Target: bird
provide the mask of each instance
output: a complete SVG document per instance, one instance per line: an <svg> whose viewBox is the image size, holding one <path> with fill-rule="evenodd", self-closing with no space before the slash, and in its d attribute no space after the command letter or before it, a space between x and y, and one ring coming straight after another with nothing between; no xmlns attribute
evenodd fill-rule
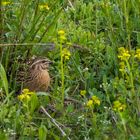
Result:
<svg viewBox="0 0 140 140"><path fill-rule="evenodd" d="M53 62L51 61L47 58L35 58L35 59L31 61L28 65L29 65L26 71L25 73L24 71L24 74L23 87L21 88L28 89L31 91L36 92L45 92L47 91L49 86L50 86L50 80L51 80L49 72L49 65Z"/></svg>

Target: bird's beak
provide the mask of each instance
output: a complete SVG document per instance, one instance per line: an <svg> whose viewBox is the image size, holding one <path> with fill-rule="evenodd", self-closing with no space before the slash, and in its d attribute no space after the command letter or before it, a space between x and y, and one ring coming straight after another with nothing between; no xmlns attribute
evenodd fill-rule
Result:
<svg viewBox="0 0 140 140"><path fill-rule="evenodd" d="M49 61L48 64L53 64L53 62L51 61Z"/></svg>
<svg viewBox="0 0 140 140"><path fill-rule="evenodd" d="M47 59L46 60L45 64L53 64L53 62Z"/></svg>

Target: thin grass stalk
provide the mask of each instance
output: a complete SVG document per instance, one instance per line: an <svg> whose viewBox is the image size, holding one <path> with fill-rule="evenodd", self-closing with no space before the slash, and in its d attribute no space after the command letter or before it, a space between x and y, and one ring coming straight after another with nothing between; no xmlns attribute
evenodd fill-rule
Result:
<svg viewBox="0 0 140 140"><path fill-rule="evenodd" d="M75 67L79 73L80 74L81 80L84 84L85 82L84 77L78 66L75 61L73 56L71 56L71 58L75 66Z"/></svg>
<svg viewBox="0 0 140 140"><path fill-rule="evenodd" d="M21 13L20 16L21 14L21 16L18 29L17 32L18 30L16 40L18 40L19 43L20 41L20 39L22 31L22 27L25 19L28 12L27 7L28 9L29 1L28 0L24 0L22 4L20 9Z"/></svg>
<svg viewBox="0 0 140 140"><path fill-rule="evenodd" d="M3 19L2 12L3 14L2 7L2 0L0 0L0 39L2 42L3 34ZM0 60L2 56L2 48L0 46Z"/></svg>
<svg viewBox="0 0 140 140"><path fill-rule="evenodd" d="M43 28L43 24L45 20L45 19L46 18L41 16L43 16L43 14L41 14L40 19L41 17L43 18L42 19L39 25L38 26L38 27L35 32L31 32L33 31L35 27L36 26L33 26L31 31L30 33L30 37L31 37L30 41L33 41L35 37L41 28L42 26ZM46 16L49 14L47 12ZM34 24L36 25L38 23ZM39 20L38 19L38 21L39 21Z"/></svg>
<svg viewBox="0 0 140 140"><path fill-rule="evenodd" d="M95 19L96 17L95 26L95 35L97 38L98 30L98 22L97 9L97 4L95 4Z"/></svg>
<svg viewBox="0 0 140 140"><path fill-rule="evenodd" d="M39 31L42 26L43 28L43 24L46 18L49 14L49 12L46 13L45 11L41 13L39 17L39 19L37 19L34 25L31 30L32 31L34 31L36 25L38 27L35 32L31 32L33 33L30 32L30 34L31 38L30 41L33 41L36 35ZM52 5L50 9L48 10L51 11L52 10L54 6L57 2L56 0ZM39 25L37 25L37 22L40 21L40 20L42 16L42 19ZM48 26L47 31L49 28ZM45 14L44 15L44 13L45 13ZM50 25L51 25L51 24L50 23Z"/></svg>
<svg viewBox="0 0 140 140"><path fill-rule="evenodd" d="M30 40L28 39L32 36L33 32L34 31L36 26L40 20L43 15L41 12L39 16L37 16L38 9L39 1L40 0L38 0L36 6L33 18L33 22L32 20L33 23L30 30L29 29L29 34L28 32L25 38L24 38L22 42L27 42L25 41ZM39 24L39 26L40 26L40 25Z"/></svg>
<svg viewBox="0 0 140 140"><path fill-rule="evenodd" d="M127 42L128 40L127 48L128 46L131 51L131 44L130 37L129 24L129 14L127 10L127 3L128 1L127 0L123 0L123 2L124 13L125 21L126 30Z"/></svg>
<svg viewBox="0 0 140 140"><path fill-rule="evenodd" d="M43 24L46 18L49 14L49 12L46 13L44 10L43 13L42 11L36 20L35 16L36 16L34 13L34 21L33 19L34 23L33 22L32 26L29 32L25 38L22 42L24 42L28 40L33 41L36 35L39 31L42 26L43 28ZM52 5L50 9L49 10L50 12L53 8L53 4L54 6L57 2L56 0ZM38 7L39 3L37 3L35 11L36 14L38 10ZM39 24L40 19L41 21ZM36 28L37 26L37 30Z"/></svg>
<svg viewBox="0 0 140 140"><path fill-rule="evenodd" d="M7 77L6 72L2 64L0 62L0 77L2 81L3 86L7 97L8 97L9 93L9 89Z"/></svg>
<svg viewBox="0 0 140 140"><path fill-rule="evenodd" d="M129 75L131 87L132 94L134 97L135 93L134 84L133 78L134 79L132 71L129 63L127 59L126 61L126 63L129 73Z"/></svg>
<svg viewBox="0 0 140 140"><path fill-rule="evenodd" d="M60 59L61 71L61 89L62 99L61 106L63 110L64 104L64 99L65 93L64 80L65 80L64 73L64 63L62 62L64 62L62 48L62 44L60 44L60 53L61 61Z"/></svg>
<svg viewBox="0 0 140 140"><path fill-rule="evenodd" d="M44 37L48 31L56 21L59 17L60 14L63 9L62 7L58 12L57 16L56 14L54 19L51 23L51 24L48 25L48 26L43 33L38 41L39 42L41 42Z"/></svg>

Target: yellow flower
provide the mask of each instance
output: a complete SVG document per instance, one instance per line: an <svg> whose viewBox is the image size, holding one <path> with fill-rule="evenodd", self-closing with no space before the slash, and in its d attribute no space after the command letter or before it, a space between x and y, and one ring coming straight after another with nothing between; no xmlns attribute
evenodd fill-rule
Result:
<svg viewBox="0 0 140 140"><path fill-rule="evenodd" d="M69 60L69 59L71 55L70 51L66 48L65 47L62 51L62 58L63 56L65 60Z"/></svg>
<svg viewBox="0 0 140 140"><path fill-rule="evenodd" d="M21 102L25 97L25 95L21 94L22 95L18 95L18 98Z"/></svg>
<svg viewBox="0 0 140 140"><path fill-rule="evenodd" d="M128 60L130 57L131 56L128 50L123 47L120 47L118 50L119 53L118 58L121 60Z"/></svg>
<svg viewBox="0 0 140 140"><path fill-rule="evenodd" d="M93 103L99 105L100 105L100 101L101 102L97 96L92 96Z"/></svg>
<svg viewBox="0 0 140 140"><path fill-rule="evenodd" d="M24 89L23 88L22 93L24 93L24 94L29 92L29 89Z"/></svg>
<svg viewBox="0 0 140 140"><path fill-rule="evenodd" d="M58 33L58 35L64 35L65 33L65 31L63 30L59 30Z"/></svg>
<svg viewBox="0 0 140 140"><path fill-rule="evenodd" d="M4 6L8 5L12 2L4 1L3 1L2 4Z"/></svg>
<svg viewBox="0 0 140 140"><path fill-rule="evenodd" d="M28 95L26 95L25 98L26 100L30 100L30 96Z"/></svg>
<svg viewBox="0 0 140 140"><path fill-rule="evenodd" d="M23 93L19 95L18 98L20 101L26 100L30 100L31 95L36 94L33 92L29 91L29 89L23 89L22 92Z"/></svg>
<svg viewBox="0 0 140 140"><path fill-rule="evenodd" d="M58 38L60 38L60 41L65 41L67 38L63 35L62 35Z"/></svg>
<svg viewBox="0 0 140 140"><path fill-rule="evenodd" d="M122 52L126 51L125 50L125 48L123 47L119 47L121 48L118 48L119 53Z"/></svg>
<svg viewBox="0 0 140 140"><path fill-rule="evenodd" d="M93 100L90 99L87 103L87 105L86 103L87 107L91 107L93 104Z"/></svg>
<svg viewBox="0 0 140 140"><path fill-rule="evenodd" d="M120 67L119 71L123 73L125 72L125 65L124 61L123 61L119 63Z"/></svg>
<svg viewBox="0 0 140 140"><path fill-rule="evenodd" d="M113 104L113 110L116 111L121 111L125 110L126 106L126 105L121 103L121 102L117 100L118 101L114 101Z"/></svg>
<svg viewBox="0 0 140 140"><path fill-rule="evenodd" d="M63 30L59 30L58 32L59 38L61 43L65 42L67 39L65 33L65 31Z"/></svg>
<svg viewBox="0 0 140 140"><path fill-rule="evenodd" d="M39 5L40 10L49 10L50 9L47 3L45 4Z"/></svg>
<svg viewBox="0 0 140 140"><path fill-rule="evenodd" d="M140 60L140 49L137 49L136 52L135 57Z"/></svg>
<svg viewBox="0 0 140 140"><path fill-rule="evenodd" d="M46 4L45 3L44 7L47 11L48 10L50 9L48 5Z"/></svg>
<svg viewBox="0 0 140 140"><path fill-rule="evenodd" d="M25 94L22 94L18 96L18 99L21 101L26 100L30 100L30 96Z"/></svg>
<svg viewBox="0 0 140 140"><path fill-rule="evenodd" d="M28 95L32 95L36 93L30 91L29 93L28 91Z"/></svg>
<svg viewBox="0 0 140 140"><path fill-rule="evenodd" d="M84 96L86 95L86 90L81 90L80 93L83 97Z"/></svg>

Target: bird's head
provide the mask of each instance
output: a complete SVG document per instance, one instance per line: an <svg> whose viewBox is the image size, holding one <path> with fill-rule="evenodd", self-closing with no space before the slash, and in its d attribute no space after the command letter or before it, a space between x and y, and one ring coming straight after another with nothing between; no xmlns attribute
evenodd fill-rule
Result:
<svg viewBox="0 0 140 140"><path fill-rule="evenodd" d="M49 65L52 64L52 61L48 60L50 59L44 58L37 58L33 60L30 66L30 70L31 69L44 70L49 68Z"/></svg>

